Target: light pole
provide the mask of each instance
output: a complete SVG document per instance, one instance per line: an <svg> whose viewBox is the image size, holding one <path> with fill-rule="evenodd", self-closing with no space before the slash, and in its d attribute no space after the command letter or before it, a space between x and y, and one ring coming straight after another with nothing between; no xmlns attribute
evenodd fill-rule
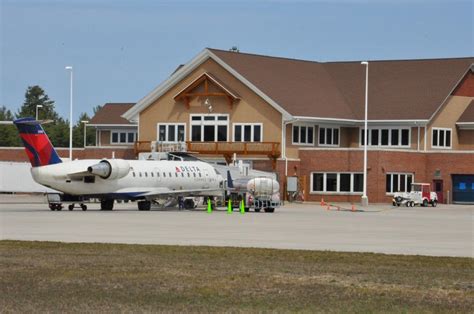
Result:
<svg viewBox="0 0 474 314"><path fill-rule="evenodd" d="M89 124L89 121L87 120L81 120L81 123L85 124L84 125L84 149L86 146L86 126L88 122Z"/></svg>
<svg viewBox="0 0 474 314"><path fill-rule="evenodd" d="M43 107L43 105L36 105L36 116L35 117L37 121L38 119L38 109Z"/></svg>
<svg viewBox="0 0 474 314"><path fill-rule="evenodd" d="M73 110L73 70L72 66L66 66L65 68L66 70L70 70L70 114L69 118L70 122L69 147L69 158L71 162L72 160L72 144L73 126L72 122Z"/></svg>
<svg viewBox="0 0 474 314"><path fill-rule="evenodd" d="M361 205L363 206L367 206L368 204L367 189L367 156L368 134L367 126L368 120L368 71L369 63L366 61L362 62L361 63L361 64L366 66L366 70L365 99L365 108L364 131L364 158L363 181L363 194L361 200Z"/></svg>

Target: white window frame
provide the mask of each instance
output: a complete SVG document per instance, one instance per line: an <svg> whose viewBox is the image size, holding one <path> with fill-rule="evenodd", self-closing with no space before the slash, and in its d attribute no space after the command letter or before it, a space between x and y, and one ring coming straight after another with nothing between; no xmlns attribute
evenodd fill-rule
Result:
<svg viewBox="0 0 474 314"><path fill-rule="evenodd" d="M229 142L229 114L190 114L190 119L189 138L192 142L192 127L196 125L201 126L201 140L198 142L204 142L204 125L211 125L215 126L215 136L216 143L218 138L218 130L217 126L222 125L227 126L226 131L226 141L224 142ZM213 120L203 120L207 116L213 116L216 118ZM227 120L218 120L218 116L225 116ZM192 118L197 116L201 117L201 120L193 120Z"/></svg>
<svg viewBox="0 0 474 314"><path fill-rule="evenodd" d="M179 143L178 138L178 126L184 126L184 140L181 142L186 142L186 123L157 123L157 127L156 130L157 134L156 139L158 142L165 143ZM175 126L175 141L169 141L168 138L169 130L169 126ZM165 136L166 140L161 142L159 139L160 126L165 126Z"/></svg>
<svg viewBox="0 0 474 314"><path fill-rule="evenodd" d="M263 142L263 123L233 123L232 126L232 135L233 133L232 140L234 142L236 142L235 137L235 127L237 126L241 126L241 134L242 140L238 142L245 142L244 139L245 138L244 133L244 126L251 126L251 141L249 142L255 142L254 139L254 126L260 126L260 141L258 142Z"/></svg>
<svg viewBox="0 0 474 314"><path fill-rule="evenodd" d="M293 124L291 127L291 133L292 145L305 146L314 146L315 140L315 125L309 124ZM314 140L310 143L301 143L300 134L301 134L300 129L300 127L305 127L307 128L306 133L306 138L308 139L309 132L309 128L312 128L312 135L313 133L312 140ZM294 128L297 127L298 127L298 142L295 142L294 139Z"/></svg>
<svg viewBox="0 0 474 314"><path fill-rule="evenodd" d="M114 130L110 130L110 144L119 145L133 145L135 141L136 141L138 136L137 131L131 130L116 129ZM125 133L126 135L126 142L120 142L120 135L121 133ZM134 138L133 142L128 142L128 133L134 133ZM118 140L117 142L113 141L113 133L117 133L118 135Z"/></svg>
<svg viewBox="0 0 474 314"><path fill-rule="evenodd" d="M385 181L387 177L387 175L390 175L391 176L390 183L390 191L386 191L386 195L392 195L395 193L400 192L398 191L393 191L393 181L392 177L393 175L397 175L398 177L398 187L400 187L400 177L401 175L405 175L405 191L399 191L402 192L407 192L408 190L408 176L411 175L412 179L412 183L414 183L415 182L414 177L415 179L415 175L414 173L404 172L387 172L385 176Z"/></svg>
<svg viewBox="0 0 474 314"><path fill-rule="evenodd" d="M340 146L340 142L341 134L340 127L330 126L318 126L318 132L317 136L318 140L317 139L318 146L325 147L338 147ZM322 128L326 129L326 133L328 129L331 129L331 134L332 142L334 143L334 129L337 129L338 131L338 136L337 141L338 139L338 144L327 144L325 143L324 144L320 143L320 133ZM326 141L326 135L325 137L325 141Z"/></svg>
<svg viewBox="0 0 474 314"><path fill-rule="evenodd" d="M367 127L368 134L367 141L368 147L389 148L394 148L392 147L401 148L411 148L411 135L412 137L411 131L411 127L393 127L377 126L375 127ZM399 144L395 145L392 145L392 130L399 130ZM385 129L389 131L388 145L382 145L382 130L386 130ZM372 139L372 130L378 130L378 145L371 145ZM408 145L402 145L402 130L408 130ZM363 138L362 134L365 129L361 126L359 129L359 147L365 147L362 143L362 138Z"/></svg>
<svg viewBox="0 0 474 314"><path fill-rule="evenodd" d="M357 174L364 176L362 172L338 172L334 171L334 172L329 171L325 172L317 171L313 171L315 172L311 172L310 179L310 194L327 194L350 195L362 195L364 191L354 191L354 176ZM340 174L350 174L350 191L340 191ZM313 186L314 174L323 174L323 191L317 191L313 190ZM336 174L336 191L327 191L327 174Z"/></svg>
<svg viewBox="0 0 474 314"><path fill-rule="evenodd" d="M452 145L453 133L452 128L446 128L434 127L432 128L431 137L431 147L435 149L452 149ZM446 131L450 131L450 145L448 146L445 145L446 143ZM437 138L438 140L436 145L433 145L433 136L435 131L439 132ZM440 145L441 141L440 140L439 131L444 131L443 143L444 145Z"/></svg>

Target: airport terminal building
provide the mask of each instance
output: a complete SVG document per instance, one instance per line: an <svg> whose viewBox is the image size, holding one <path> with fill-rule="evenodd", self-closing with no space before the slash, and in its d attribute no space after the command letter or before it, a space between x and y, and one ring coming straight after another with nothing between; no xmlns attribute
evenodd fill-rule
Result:
<svg viewBox="0 0 474 314"><path fill-rule="evenodd" d="M234 155L250 163L257 169L277 171L283 183L288 176L298 176L303 200L316 201L324 200L359 202L362 194L365 84L366 67L359 62L317 62L274 57L211 49L205 49L185 65L180 65L172 75L121 116L138 126L138 140L135 144L135 153L150 151L152 147L158 150L168 150L185 145L187 151L197 153L202 159L231 161ZM449 59L369 61L368 68L368 197L370 202L389 202L394 191L409 191L411 182L428 182L438 192L441 202L474 203L474 57Z"/></svg>
<svg viewBox="0 0 474 314"><path fill-rule="evenodd" d="M366 67L360 61L348 62L318 62L266 56L212 49L205 49L187 63L181 65L162 83L136 103L105 104L87 126L96 130L96 145L74 153L74 158L136 158L140 152L186 150L205 160L229 162L236 156L256 169L278 172L283 195L287 195L285 188L288 177L298 177L300 197L307 201L322 201L359 202L362 196ZM474 58L368 61L368 202L390 202L394 191L409 191L411 182L430 183L443 203L474 203ZM1 150L3 160L16 160L19 155L17 150ZM59 150L60 156L67 156L67 150Z"/></svg>

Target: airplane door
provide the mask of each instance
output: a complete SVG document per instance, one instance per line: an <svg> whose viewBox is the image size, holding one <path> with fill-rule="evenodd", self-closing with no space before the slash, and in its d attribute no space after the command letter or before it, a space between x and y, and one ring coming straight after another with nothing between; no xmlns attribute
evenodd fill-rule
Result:
<svg viewBox="0 0 474 314"><path fill-rule="evenodd" d="M209 169L204 169L203 174L204 172L204 181L203 188L208 189L210 185L210 183L212 179L208 170Z"/></svg>

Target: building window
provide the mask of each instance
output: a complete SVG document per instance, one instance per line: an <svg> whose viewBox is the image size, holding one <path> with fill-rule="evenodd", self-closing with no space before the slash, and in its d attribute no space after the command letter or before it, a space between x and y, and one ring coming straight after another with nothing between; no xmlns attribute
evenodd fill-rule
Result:
<svg viewBox="0 0 474 314"><path fill-rule="evenodd" d="M159 142L165 143L169 143L184 142L185 140L185 124L183 123L172 123L166 124L158 123L157 126L157 132L158 130L157 138Z"/></svg>
<svg viewBox="0 0 474 314"><path fill-rule="evenodd" d="M208 114L206 115L191 115L191 141L202 142L227 141L228 135L228 114Z"/></svg>
<svg viewBox="0 0 474 314"><path fill-rule="evenodd" d="M414 175L411 173L389 173L387 174L386 175L386 193L405 192L410 192L411 190L411 184L413 183L413 179Z"/></svg>
<svg viewBox="0 0 474 314"><path fill-rule="evenodd" d="M310 145L314 144L314 127L312 126L304 126L294 125L293 128L293 144L306 145Z"/></svg>
<svg viewBox="0 0 474 314"><path fill-rule="evenodd" d="M448 128L433 128L432 131L432 147L435 148L451 148L451 139L452 129Z"/></svg>
<svg viewBox="0 0 474 314"><path fill-rule="evenodd" d="M111 131L111 144L132 144L135 142L137 133L133 131Z"/></svg>
<svg viewBox="0 0 474 314"><path fill-rule="evenodd" d="M363 189L363 173L339 173L335 172L333 173L312 173L311 180L311 193L333 193L346 194L353 193L360 194Z"/></svg>
<svg viewBox="0 0 474 314"><path fill-rule="evenodd" d="M320 127L319 130L319 145L322 146L339 146L339 136L340 132L339 128Z"/></svg>
<svg viewBox="0 0 474 314"><path fill-rule="evenodd" d="M369 146L378 147L409 147L410 145L411 132L410 128L368 128L368 140ZM360 130L360 146L364 146L365 140L364 136L365 134L363 127Z"/></svg>
<svg viewBox="0 0 474 314"><path fill-rule="evenodd" d="M234 135L233 142L262 142L262 132L263 128L261 123L234 123L233 126L233 137Z"/></svg>

